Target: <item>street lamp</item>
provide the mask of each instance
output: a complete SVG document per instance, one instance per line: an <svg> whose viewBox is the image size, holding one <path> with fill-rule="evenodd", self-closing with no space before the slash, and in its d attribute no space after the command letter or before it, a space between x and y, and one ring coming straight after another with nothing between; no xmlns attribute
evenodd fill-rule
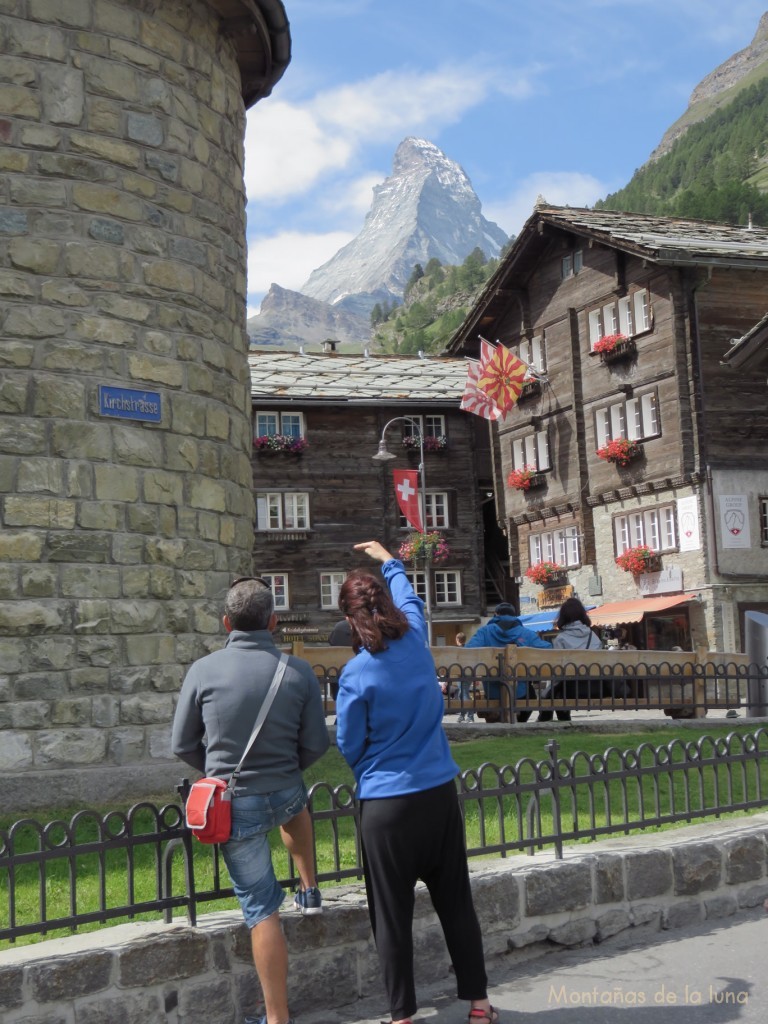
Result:
<svg viewBox="0 0 768 1024"><path fill-rule="evenodd" d="M400 416L392 419L386 423L382 431L377 453L371 457L375 461L388 461L397 457L389 451L386 444L386 433L391 425L400 421L408 422L419 441L420 463L418 468L419 476L420 503L422 519L422 530L426 535L426 494L424 448L423 435L419 422L409 416ZM430 587L429 560L430 556L426 544L423 548L425 561L425 591L426 595L425 612L427 625L428 643L432 644L432 615Z"/></svg>

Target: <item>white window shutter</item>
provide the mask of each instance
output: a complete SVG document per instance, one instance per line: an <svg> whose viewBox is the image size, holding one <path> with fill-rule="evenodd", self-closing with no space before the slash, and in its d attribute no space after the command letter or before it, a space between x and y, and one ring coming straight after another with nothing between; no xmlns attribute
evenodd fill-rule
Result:
<svg viewBox="0 0 768 1024"><path fill-rule="evenodd" d="M524 468L525 462L525 455L523 439L515 439L512 444L513 462L513 467L515 470Z"/></svg>
<svg viewBox="0 0 768 1024"><path fill-rule="evenodd" d="M537 465L540 470L550 469L550 457L547 431L541 431L536 434L536 440L538 461Z"/></svg>
<svg viewBox="0 0 768 1024"><path fill-rule="evenodd" d="M589 314L588 320L589 324L589 331L590 349L593 349L596 342L598 341L602 334L600 312L599 310L592 310Z"/></svg>

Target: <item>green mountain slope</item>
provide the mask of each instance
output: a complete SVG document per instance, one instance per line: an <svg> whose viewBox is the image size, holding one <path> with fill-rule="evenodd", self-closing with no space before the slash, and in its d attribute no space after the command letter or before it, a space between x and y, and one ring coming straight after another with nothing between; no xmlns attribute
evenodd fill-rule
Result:
<svg viewBox="0 0 768 1024"><path fill-rule="evenodd" d="M754 84L740 91L729 104L717 110L703 120L691 125L666 154L636 171L627 186L596 204L597 208L745 224L751 214L755 223L768 224L768 162L768 76L763 76Z"/></svg>

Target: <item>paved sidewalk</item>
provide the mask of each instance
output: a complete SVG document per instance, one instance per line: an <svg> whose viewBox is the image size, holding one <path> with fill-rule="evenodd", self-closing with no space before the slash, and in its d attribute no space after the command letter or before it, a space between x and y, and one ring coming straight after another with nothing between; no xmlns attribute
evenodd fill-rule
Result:
<svg viewBox="0 0 768 1024"><path fill-rule="evenodd" d="M768 1018L768 971L766 960L768 917L762 909L669 931L646 933L640 942L636 930L628 930L601 945L546 953L505 968L490 964L492 1004L499 1010L501 1024L725 1024L763 1024ZM432 986L418 986L422 1005L413 1024L465 1024L468 1004L456 1002L451 981L446 978ZM317 1015L300 1014L296 1024L376 1024L388 1020L383 996Z"/></svg>

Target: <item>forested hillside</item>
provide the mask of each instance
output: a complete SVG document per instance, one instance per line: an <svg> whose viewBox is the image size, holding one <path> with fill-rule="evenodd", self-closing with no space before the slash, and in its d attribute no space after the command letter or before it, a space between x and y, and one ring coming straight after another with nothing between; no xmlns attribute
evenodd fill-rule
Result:
<svg viewBox="0 0 768 1024"><path fill-rule="evenodd" d="M432 353L439 352L463 320L478 292L498 266L498 259L487 259L481 249L475 248L460 266L442 265L438 259L431 259L423 268L417 263L405 288L403 304L392 306L377 304L371 314L373 340L385 353L414 354L420 351Z"/></svg>
<svg viewBox="0 0 768 1024"><path fill-rule="evenodd" d="M744 90L727 106L688 128L684 135L675 142L668 153L638 170L626 187L597 203L596 208L699 219L745 225L751 213L755 224L768 225L768 163L765 158L768 139L768 76L756 84Z"/></svg>

